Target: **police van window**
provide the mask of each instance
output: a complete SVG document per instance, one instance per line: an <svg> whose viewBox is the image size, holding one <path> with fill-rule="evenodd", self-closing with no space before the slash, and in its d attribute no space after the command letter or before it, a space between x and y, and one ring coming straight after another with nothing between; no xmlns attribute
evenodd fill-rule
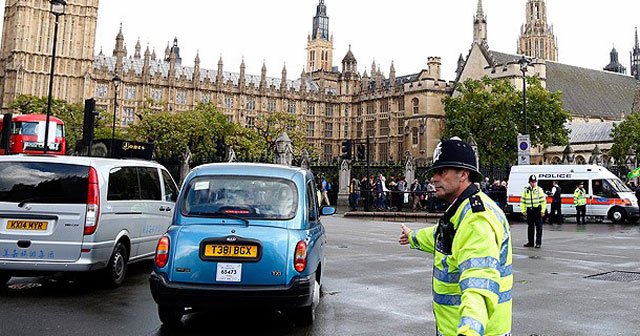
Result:
<svg viewBox="0 0 640 336"><path fill-rule="evenodd" d="M121 168L116 168L110 171L107 195L107 200L113 201L132 200L136 200L140 199L140 189L139 187L137 169L134 167L123 167Z"/></svg>
<svg viewBox="0 0 640 336"><path fill-rule="evenodd" d="M590 192L589 181L587 180L559 180L558 183L562 190L563 195L564 194L569 194L573 195L579 184L581 181L583 184L583 189L584 187L586 193L588 194L592 193Z"/></svg>
<svg viewBox="0 0 640 336"><path fill-rule="evenodd" d="M161 200L161 196L160 181L157 168L145 167L139 167L138 170L140 185L140 199L147 200Z"/></svg>
<svg viewBox="0 0 640 336"><path fill-rule="evenodd" d="M621 180L617 179L607 179L606 181L612 186L612 190L616 191L617 192L632 192Z"/></svg>
<svg viewBox="0 0 640 336"><path fill-rule="evenodd" d="M178 193L177 188L173 180L168 172L163 170L162 172L162 176L164 181L165 191L165 201L176 202Z"/></svg>
<svg viewBox="0 0 640 336"><path fill-rule="evenodd" d="M549 180L539 180L538 182L538 186L543 189L545 193L550 193L553 187L553 181Z"/></svg>

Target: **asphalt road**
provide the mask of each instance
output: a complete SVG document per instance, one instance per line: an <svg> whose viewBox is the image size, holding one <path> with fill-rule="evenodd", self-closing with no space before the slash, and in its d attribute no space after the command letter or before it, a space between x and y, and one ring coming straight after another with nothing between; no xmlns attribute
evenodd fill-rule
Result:
<svg viewBox="0 0 640 336"><path fill-rule="evenodd" d="M295 326L284 316L276 312L229 311L223 314L193 314L184 318L184 328L175 332L161 327L148 286L149 262L133 265L124 286L115 290L103 289L88 280L73 282L50 277L32 278L13 278L9 287L0 293L0 335L286 335L434 335L434 322L431 310L431 256L398 245L399 223L360 220L338 215L324 219L329 239L325 280L316 322L312 327L302 328ZM622 226L593 223L582 228L570 223L556 229L546 225L542 249L523 248L527 225L515 224L512 228L514 240L514 335L640 335L640 273L618 273L620 281L598 280L585 277L613 271L640 272L640 226ZM412 228L424 227L427 223L407 223Z"/></svg>

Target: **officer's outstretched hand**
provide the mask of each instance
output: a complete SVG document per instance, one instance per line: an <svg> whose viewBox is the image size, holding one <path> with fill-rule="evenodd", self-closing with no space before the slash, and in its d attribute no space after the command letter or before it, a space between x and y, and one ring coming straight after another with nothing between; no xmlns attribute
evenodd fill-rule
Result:
<svg viewBox="0 0 640 336"><path fill-rule="evenodd" d="M399 241L400 245L405 245L409 244L409 234L411 231L411 229L406 226L407 225L401 224L401 228L402 232Z"/></svg>

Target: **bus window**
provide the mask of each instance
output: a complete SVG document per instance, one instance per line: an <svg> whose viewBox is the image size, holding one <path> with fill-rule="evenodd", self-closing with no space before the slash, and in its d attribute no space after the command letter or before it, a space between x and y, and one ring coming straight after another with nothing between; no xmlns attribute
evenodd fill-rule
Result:
<svg viewBox="0 0 640 336"><path fill-rule="evenodd" d="M21 130L21 134L24 135L36 135L38 134L39 124L38 122L23 122L22 125Z"/></svg>

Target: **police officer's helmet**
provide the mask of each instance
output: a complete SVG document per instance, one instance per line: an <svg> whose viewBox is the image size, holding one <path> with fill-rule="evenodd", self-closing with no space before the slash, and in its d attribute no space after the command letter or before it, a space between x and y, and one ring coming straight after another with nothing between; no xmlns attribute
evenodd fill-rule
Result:
<svg viewBox="0 0 640 336"><path fill-rule="evenodd" d="M537 182L537 177L534 175L530 175L529 180L529 182Z"/></svg>
<svg viewBox="0 0 640 336"><path fill-rule="evenodd" d="M434 152L433 161L433 165L429 168L428 172L433 172L438 169L443 168L462 168L470 171L470 179L474 182L481 182L483 179L483 175L478 171L477 160L474 151L471 146L458 138L454 137L449 140L442 141L437 147Z"/></svg>

